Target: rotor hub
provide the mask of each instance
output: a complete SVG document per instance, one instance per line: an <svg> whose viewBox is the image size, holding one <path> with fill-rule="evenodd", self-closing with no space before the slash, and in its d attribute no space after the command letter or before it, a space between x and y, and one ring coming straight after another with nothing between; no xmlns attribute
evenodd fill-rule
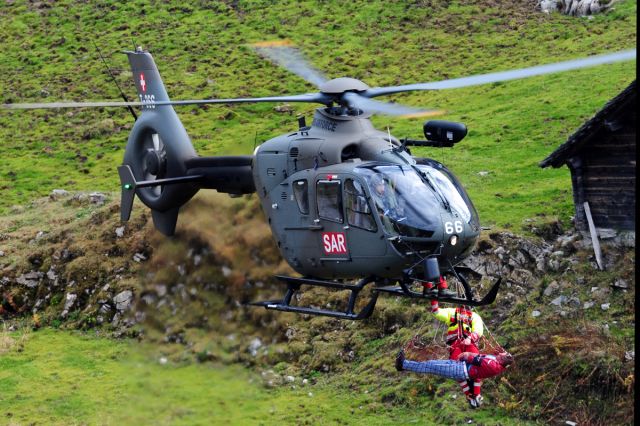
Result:
<svg viewBox="0 0 640 426"><path fill-rule="evenodd" d="M328 81L319 86L321 93L332 95L339 94L350 91L361 92L369 89L370 87L362 81L353 78L347 77L340 77Z"/></svg>

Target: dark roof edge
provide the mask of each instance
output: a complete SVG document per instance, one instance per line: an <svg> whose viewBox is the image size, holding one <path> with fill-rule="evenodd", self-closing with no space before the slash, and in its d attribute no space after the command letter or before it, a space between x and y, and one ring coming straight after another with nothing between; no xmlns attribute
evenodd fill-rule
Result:
<svg viewBox="0 0 640 426"><path fill-rule="evenodd" d="M562 166L566 161L568 156L571 152L571 148L590 134L595 126L601 126L604 122L606 117L620 105L635 97L635 91L636 79L630 85L615 97L605 104L605 106L568 138L566 142L559 147L543 160L539 163L539 167L544 168L550 166L557 168Z"/></svg>

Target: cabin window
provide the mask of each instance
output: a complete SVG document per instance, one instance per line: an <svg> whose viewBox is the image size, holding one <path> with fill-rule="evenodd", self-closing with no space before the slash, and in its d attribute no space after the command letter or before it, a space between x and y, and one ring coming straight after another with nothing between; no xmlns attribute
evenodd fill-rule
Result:
<svg viewBox="0 0 640 426"><path fill-rule="evenodd" d="M343 221L340 182L339 180L322 180L317 182L317 189L316 187L318 212L319 217L325 219L341 223Z"/></svg>
<svg viewBox="0 0 640 426"><path fill-rule="evenodd" d="M294 197L297 203L300 213L305 214L309 214L309 205L308 184L307 180L298 180L293 182L293 191Z"/></svg>
<svg viewBox="0 0 640 426"><path fill-rule="evenodd" d="M377 229L370 205L367 200L364 189L360 183L351 179L346 179L344 187L346 211L348 224L352 226L370 231L376 231Z"/></svg>

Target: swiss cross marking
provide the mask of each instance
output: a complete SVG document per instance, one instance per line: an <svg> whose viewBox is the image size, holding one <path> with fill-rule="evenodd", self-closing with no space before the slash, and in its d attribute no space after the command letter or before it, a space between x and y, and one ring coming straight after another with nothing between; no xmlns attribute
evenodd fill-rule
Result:
<svg viewBox="0 0 640 426"><path fill-rule="evenodd" d="M144 74L142 73L140 73L140 85L143 92L146 92L146 82L144 78Z"/></svg>
<svg viewBox="0 0 640 426"><path fill-rule="evenodd" d="M323 232L322 237L323 247L325 254L329 255L338 254L347 254L347 247L345 234L340 232Z"/></svg>

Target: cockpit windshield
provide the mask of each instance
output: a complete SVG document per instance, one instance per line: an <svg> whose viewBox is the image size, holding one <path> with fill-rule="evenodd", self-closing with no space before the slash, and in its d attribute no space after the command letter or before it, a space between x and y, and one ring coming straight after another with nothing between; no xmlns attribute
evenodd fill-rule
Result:
<svg viewBox="0 0 640 426"><path fill-rule="evenodd" d="M451 209L456 211L466 222L475 228L479 228L479 221L477 213L471 201L463 187L451 172L445 168L442 164L432 161L432 164L418 165L417 168L426 174L429 180L433 181L434 185L436 185L441 194L445 197L450 205Z"/></svg>
<svg viewBox="0 0 640 426"><path fill-rule="evenodd" d="M357 169L365 178L376 209L387 232L392 234L417 237L430 237L441 221L440 214L442 208L442 201L432 188L427 185L412 167L400 165L381 165L370 168L361 168Z"/></svg>
<svg viewBox="0 0 640 426"><path fill-rule="evenodd" d="M407 165L378 165L378 166L358 168L357 172L363 175L368 185L373 202L386 231L391 234L415 237L431 237L441 222L441 212L445 209L455 210L466 223L477 225L477 215L468 197L452 175L442 165L442 170L431 165L418 165L414 167Z"/></svg>

